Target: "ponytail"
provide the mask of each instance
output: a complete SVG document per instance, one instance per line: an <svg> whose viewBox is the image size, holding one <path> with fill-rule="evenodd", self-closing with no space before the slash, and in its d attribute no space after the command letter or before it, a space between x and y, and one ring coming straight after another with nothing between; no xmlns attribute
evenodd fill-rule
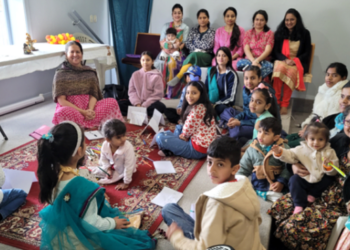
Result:
<svg viewBox="0 0 350 250"><path fill-rule="evenodd" d="M61 165L67 165L71 159L77 145L78 135L76 128L72 124L66 123L61 123L52 128L50 132L46 135L44 135L49 137L41 138L38 142L38 152L37 156L38 160L38 167L37 174L40 187L39 200L43 203L53 203L53 192L58 182L58 177ZM83 147L84 141L84 136L79 144ZM82 163L83 158L78 161L78 165L79 167Z"/></svg>

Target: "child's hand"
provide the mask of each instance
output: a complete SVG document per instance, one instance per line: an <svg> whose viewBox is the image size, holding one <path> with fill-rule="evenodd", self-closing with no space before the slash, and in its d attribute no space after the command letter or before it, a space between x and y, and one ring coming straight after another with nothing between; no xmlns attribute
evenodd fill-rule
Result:
<svg viewBox="0 0 350 250"><path fill-rule="evenodd" d="M116 190L120 190L127 189L129 185L130 184L121 183L119 184L115 187Z"/></svg>
<svg viewBox="0 0 350 250"><path fill-rule="evenodd" d="M334 168L330 165L329 164L333 162L331 161L327 158L325 157L323 160L323 165L325 170L328 171L330 171Z"/></svg>
<svg viewBox="0 0 350 250"><path fill-rule="evenodd" d="M271 189L272 191L280 193L283 189L284 186L285 185L279 182L274 182L276 183L271 184Z"/></svg>
<svg viewBox="0 0 350 250"><path fill-rule="evenodd" d="M274 154L279 155L283 152L282 151L281 147L277 145L273 145L273 148L272 146L271 150Z"/></svg>
<svg viewBox="0 0 350 250"><path fill-rule="evenodd" d="M173 222L168 228L166 232L166 235L169 240L170 240L170 239L172 235L175 231L180 230L182 231L182 229L178 226L176 222Z"/></svg>
<svg viewBox="0 0 350 250"><path fill-rule="evenodd" d="M182 134L180 134L179 137L179 139L183 140L187 142L189 139L187 138Z"/></svg>
<svg viewBox="0 0 350 250"><path fill-rule="evenodd" d="M307 126L305 125L303 129L298 132L299 137L303 138L302 137L304 136L304 132L305 132Z"/></svg>
<svg viewBox="0 0 350 250"><path fill-rule="evenodd" d="M236 126L240 126L240 121L234 118L230 118L227 124L228 127L230 128L234 128Z"/></svg>
<svg viewBox="0 0 350 250"><path fill-rule="evenodd" d="M107 173L110 175L107 175L107 178L110 179L112 178L114 170L110 167L107 169Z"/></svg>
<svg viewBox="0 0 350 250"><path fill-rule="evenodd" d="M180 115L181 115L182 108L181 110L181 108L177 108L179 109L176 109L177 114Z"/></svg>
<svg viewBox="0 0 350 250"><path fill-rule="evenodd" d="M115 221L116 225L115 229L123 229L127 228L130 223L130 222L126 220L128 219L120 219L118 216L113 218Z"/></svg>

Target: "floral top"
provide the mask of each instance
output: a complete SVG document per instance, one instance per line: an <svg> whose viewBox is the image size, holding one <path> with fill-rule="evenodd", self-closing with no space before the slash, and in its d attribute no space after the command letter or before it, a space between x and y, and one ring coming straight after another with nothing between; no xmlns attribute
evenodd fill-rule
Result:
<svg viewBox="0 0 350 250"><path fill-rule="evenodd" d="M207 110L203 104L198 104L193 107L191 111L188 115L182 130L182 135L186 138L191 138L192 146L193 144L194 149L202 153L206 153L207 149L212 142L216 139L216 129L214 117L211 121L211 126L209 127L204 123L203 119Z"/></svg>
<svg viewBox="0 0 350 250"><path fill-rule="evenodd" d="M270 45L273 49L274 43L274 33L270 30L266 32L262 31L258 34L256 34L256 32L254 28L250 30L248 30L245 34L244 39L244 43L243 41L244 46L248 44L250 47L251 52L254 57L255 58L260 56L264 51L267 45ZM269 56L264 60L269 60L272 58Z"/></svg>
<svg viewBox="0 0 350 250"><path fill-rule="evenodd" d="M214 49L213 50L215 55L219 48L224 46L228 48L230 47L230 40L232 33L233 32L228 33L225 29L225 26L221 27L216 30L215 37ZM239 40L236 46L231 52L232 55L235 55L237 53L239 57L242 57L244 53L244 48L243 43L245 31L243 28L238 26L240 31L240 35Z"/></svg>
<svg viewBox="0 0 350 250"><path fill-rule="evenodd" d="M215 30L210 28L206 31L202 33L199 32L199 27L195 27L190 30L188 37L186 41L186 46L190 51L191 54L193 52L197 49L199 49L209 53L213 53L212 52L214 46L215 34Z"/></svg>

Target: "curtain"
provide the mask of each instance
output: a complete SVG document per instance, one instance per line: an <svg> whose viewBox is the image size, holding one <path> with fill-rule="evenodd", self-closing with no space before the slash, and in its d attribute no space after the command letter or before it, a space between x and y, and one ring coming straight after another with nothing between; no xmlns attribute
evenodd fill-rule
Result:
<svg viewBox="0 0 350 250"><path fill-rule="evenodd" d="M141 32L148 33L153 0L109 0L109 7L111 22L113 41L116 59L118 66L120 82L121 85L128 86L129 80L133 72L137 70L134 66L122 64L121 60L128 54L134 54L137 33Z"/></svg>

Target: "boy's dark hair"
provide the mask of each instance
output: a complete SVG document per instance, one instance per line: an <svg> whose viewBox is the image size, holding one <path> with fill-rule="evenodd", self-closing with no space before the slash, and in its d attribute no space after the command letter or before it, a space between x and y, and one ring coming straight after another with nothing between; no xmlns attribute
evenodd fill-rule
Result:
<svg viewBox="0 0 350 250"><path fill-rule="evenodd" d="M307 138L309 134L313 134L322 133L325 138L327 144L328 140L329 142L330 133L328 127L321 121L321 117L315 114L311 121L307 126L304 133L304 139L308 139Z"/></svg>
<svg viewBox="0 0 350 250"><path fill-rule="evenodd" d="M276 118L272 117L268 117L260 121L259 128L262 128L265 132L269 131L269 129L271 129L274 135L280 135L282 131L282 126L280 121Z"/></svg>
<svg viewBox="0 0 350 250"><path fill-rule="evenodd" d="M126 133L126 128L125 124L121 121L117 119L111 119L107 121L106 121L103 126L102 129L103 134L105 138L107 138L111 140L114 136L118 136L125 135Z"/></svg>
<svg viewBox="0 0 350 250"><path fill-rule="evenodd" d="M177 33L177 32L175 28L171 27L166 30L166 35L171 34L175 35L176 37Z"/></svg>
<svg viewBox="0 0 350 250"><path fill-rule="evenodd" d="M213 141L209 146L207 150L207 155L214 158L227 159L229 159L231 163L231 167L235 166L235 165L239 164L241 155L241 145L238 141L233 138L227 136L223 136Z"/></svg>
<svg viewBox="0 0 350 250"><path fill-rule="evenodd" d="M52 198L53 191L57 184L58 180L58 176L61 168L60 165L67 165L72 157L74 151L77 144L78 136L77 132L74 126L68 123L63 123L55 126L49 131L52 135L52 141L44 139L39 139L38 144L38 151L37 155L38 161L38 165L37 174L40 188L39 199L41 203L52 203ZM83 166L84 157L78 161L78 166ZM79 145L82 146L84 142L84 134L82 128L82 140Z"/></svg>

